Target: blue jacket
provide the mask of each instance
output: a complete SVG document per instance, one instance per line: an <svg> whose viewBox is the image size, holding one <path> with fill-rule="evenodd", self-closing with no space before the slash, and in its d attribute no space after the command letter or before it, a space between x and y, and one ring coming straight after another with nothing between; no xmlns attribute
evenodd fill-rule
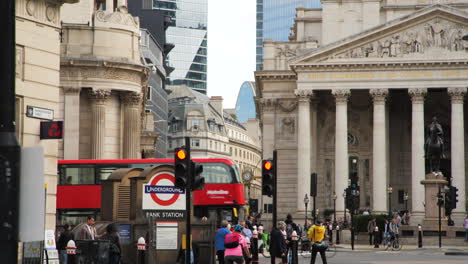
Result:
<svg viewBox="0 0 468 264"><path fill-rule="evenodd" d="M226 235L230 233L232 233L226 228L220 228L217 232L215 238L215 244L216 250L225 250L224 241Z"/></svg>

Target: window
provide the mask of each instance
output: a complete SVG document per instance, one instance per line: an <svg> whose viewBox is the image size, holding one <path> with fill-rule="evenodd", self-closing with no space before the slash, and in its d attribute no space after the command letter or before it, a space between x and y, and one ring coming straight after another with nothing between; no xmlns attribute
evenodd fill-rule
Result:
<svg viewBox="0 0 468 264"><path fill-rule="evenodd" d="M273 210L273 205L271 204L264 204L264 213L271 213L273 212L272 208Z"/></svg>
<svg viewBox="0 0 468 264"><path fill-rule="evenodd" d="M232 147L230 147L229 150L230 155L232 155Z"/></svg>
<svg viewBox="0 0 468 264"><path fill-rule="evenodd" d="M172 130L171 128L172 132L178 132L180 128L179 122L178 120L174 120L171 124Z"/></svg>
<svg viewBox="0 0 468 264"><path fill-rule="evenodd" d="M147 89L146 99L149 100L153 99L152 98L152 87L150 86L148 86Z"/></svg>
<svg viewBox="0 0 468 264"><path fill-rule="evenodd" d="M81 166L79 167L63 167L59 170L60 176L60 185L69 185L90 184L96 184L95 177L95 170L94 166Z"/></svg>
<svg viewBox="0 0 468 264"><path fill-rule="evenodd" d="M218 150L218 142L215 142L215 150Z"/></svg>
<svg viewBox="0 0 468 264"><path fill-rule="evenodd" d="M189 130L198 130L200 125L200 120L196 119L192 120L189 120Z"/></svg>
<svg viewBox="0 0 468 264"><path fill-rule="evenodd" d="M224 152L226 152L226 144L224 144Z"/></svg>
<svg viewBox="0 0 468 264"><path fill-rule="evenodd" d="M209 142L210 149L212 149L212 141Z"/></svg>
<svg viewBox="0 0 468 264"><path fill-rule="evenodd" d="M235 149L235 156L237 156L237 149Z"/></svg>
<svg viewBox="0 0 468 264"><path fill-rule="evenodd" d="M200 140L198 139L192 139L191 144L192 147L200 147Z"/></svg>

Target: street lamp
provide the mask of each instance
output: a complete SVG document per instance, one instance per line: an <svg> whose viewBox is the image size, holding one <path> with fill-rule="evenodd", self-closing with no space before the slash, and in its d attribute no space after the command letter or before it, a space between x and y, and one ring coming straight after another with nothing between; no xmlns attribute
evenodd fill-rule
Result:
<svg viewBox="0 0 468 264"><path fill-rule="evenodd" d="M408 197L409 199L408 193L405 192L403 196L403 199L405 203L405 210L407 213L408 209Z"/></svg>
<svg viewBox="0 0 468 264"><path fill-rule="evenodd" d="M388 194L389 204L388 212L390 217L392 216L391 205L391 196L393 189L390 185L387 189Z"/></svg>
<svg viewBox="0 0 468 264"><path fill-rule="evenodd" d="M309 201L308 195L306 193L304 198L305 210L305 219L304 230L306 230L307 224L307 208Z"/></svg>
<svg viewBox="0 0 468 264"><path fill-rule="evenodd" d="M346 189L343 193L343 195L342 195L344 199L343 198L344 202L344 220L343 225L346 226L347 226L346 211Z"/></svg>
<svg viewBox="0 0 468 264"><path fill-rule="evenodd" d="M336 226L337 222L336 221L336 202L337 196L335 192L334 192L332 196L334 209L334 217L333 226Z"/></svg>

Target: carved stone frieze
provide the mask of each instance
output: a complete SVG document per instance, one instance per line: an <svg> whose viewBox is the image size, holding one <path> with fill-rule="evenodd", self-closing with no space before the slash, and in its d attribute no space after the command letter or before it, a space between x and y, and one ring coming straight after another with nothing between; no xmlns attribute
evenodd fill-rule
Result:
<svg viewBox="0 0 468 264"><path fill-rule="evenodd" d="M30 19L43 23L56 26L59 26L59 14L61 4L65 1L43 0L16 0L15 3L16 15L20 17Z"/></svg>
<svg viewBox="0 0 468 264"><path fill-rule="evenodd" d="M280 99L278 102L278 107L284 112L288 113L294 111L297 107L298 103L297 102L295 99Z"/></svg>
<svg viewBox="0 0 468 264"><path fill-rule="evenodd" d="M333 95L335 96L336 104L344 104L348 102L349 97L351 94L351 93L350 89L333 89L332 92Z"/></svg>
<svg viewBox="0 0 468 264"><path fill-rule="evenodd" d="M133 17L132 15L128 13L128 9L124 6L122 6L117 8L115 12L110 13L103 11L96 11L95 14L96 21L96 25L108 25L108 26L113 24L117 26L123 26L134 31L139 29L139 21L137 17Z"/></svg>
<svg viewBox="0 0 468 264"><path fill-rule="evenodd" d="M110 98L111 94L111 90L105 90L101 89L97 90L91 89L90 91L89 89L88 95L91 100L95 102L95 104L105 104L108 98Z"/></svg>
<svg viewBox="0 0 468 264"><path fill-rule="evenodd" d="M279 46L280 45L276 46L275 55L275 57L291 57L296 56L297 50L297 48L291 48L289 45Z"/></svg>
<svg viewBox="0 0 468 264"><path fill-rule="evenodd" d="M74 68L62 67L60 72L61 78L76 79L107 79L116 80L129 81L140 85L142 81L142 77L140 72L138 72L122 69L115 68L97 67L86 67Z"/></svg>
<svg viewBox="0 0 468 264"><path fill-rule="evenodd" d="M370 89L369 92L373 100L374 104L384 104L386 100L389 93L388 89Z"/></svg>
<svg viewBox="0 0 468 264"><path fill-rule="evenodd" d="M467 88L465 87L459 87L455 88L448 88L448 90L447 91L450 97L452 103L455 103L462 104L464 100L464 96L465 96L467 92Z"/></svg>
<svg viewBox="0 0 468 264"><path fill-rule="evenodd" d="M409 94L412 102L415 103L421 104L424 103L424 98L427 94L427 88L411 88L407 90Z"/></svg>
<svg viewBox="0 0 468 264"><path fill-rule="evenodd" d="M275 98L263 98L259 100L260 106L264 113L265 112L270 112L274 111L277 105L277 99Z"/></svg>
<svg viewBox="0 0 468 264"><path fill-rule="evenodd" d="M142 95L141 93L131 92L123 92L120 94L121 102L126 105L131 105L136 106L140 105L140 104L142 100Z"/></svg>
<svg viewBox="0 0 468 264"><path fill-rule="evenodd" d="M449 52L459 52L464 50L463 36L467 34L468 30L467 26L450 21L436 18L425 23L420 24L397 33L352 49L347 50L333 55L332 58L342 59L355 58L374 58L393 57L397 58L412 57L425 57L421 54L439 54Z"/></svg>

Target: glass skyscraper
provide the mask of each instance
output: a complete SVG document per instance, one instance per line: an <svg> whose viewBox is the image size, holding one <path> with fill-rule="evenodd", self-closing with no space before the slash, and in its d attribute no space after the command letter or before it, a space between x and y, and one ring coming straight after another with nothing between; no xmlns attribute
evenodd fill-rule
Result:
<svg viewBox="0 0 468 264"><path fill-rule="evenodd" d="M256 118L255 95L256 97L255 83L247 81L242 84L242 85L239 91L235 108L235 112L237 119L240 123L246 123L249 118Z"/></svg>
<svg viewBox="0 0 468 264"><path fill-rule="evenodd" d="M257 22L256 29L257 27L256 38L256 66L257 70L261 70L263 55L263 39L271 39L274 41L287 41L290 31L290 29L293 25L297 6L298 7L313 8L321 8L321 0L257 0Z"/></svg>
<svg viewBox="0 0 468 264"><path fill-rule="evenodd" d="M172 18L172 23L166 31L167 42L176 45L167 56L169 66L174 67L174 71L170 75L167 83L168 89L172 85L186 85L199 92L206 94L207 86L207 11L208 0L154 0L152 8L161 10Z"/></svg>

